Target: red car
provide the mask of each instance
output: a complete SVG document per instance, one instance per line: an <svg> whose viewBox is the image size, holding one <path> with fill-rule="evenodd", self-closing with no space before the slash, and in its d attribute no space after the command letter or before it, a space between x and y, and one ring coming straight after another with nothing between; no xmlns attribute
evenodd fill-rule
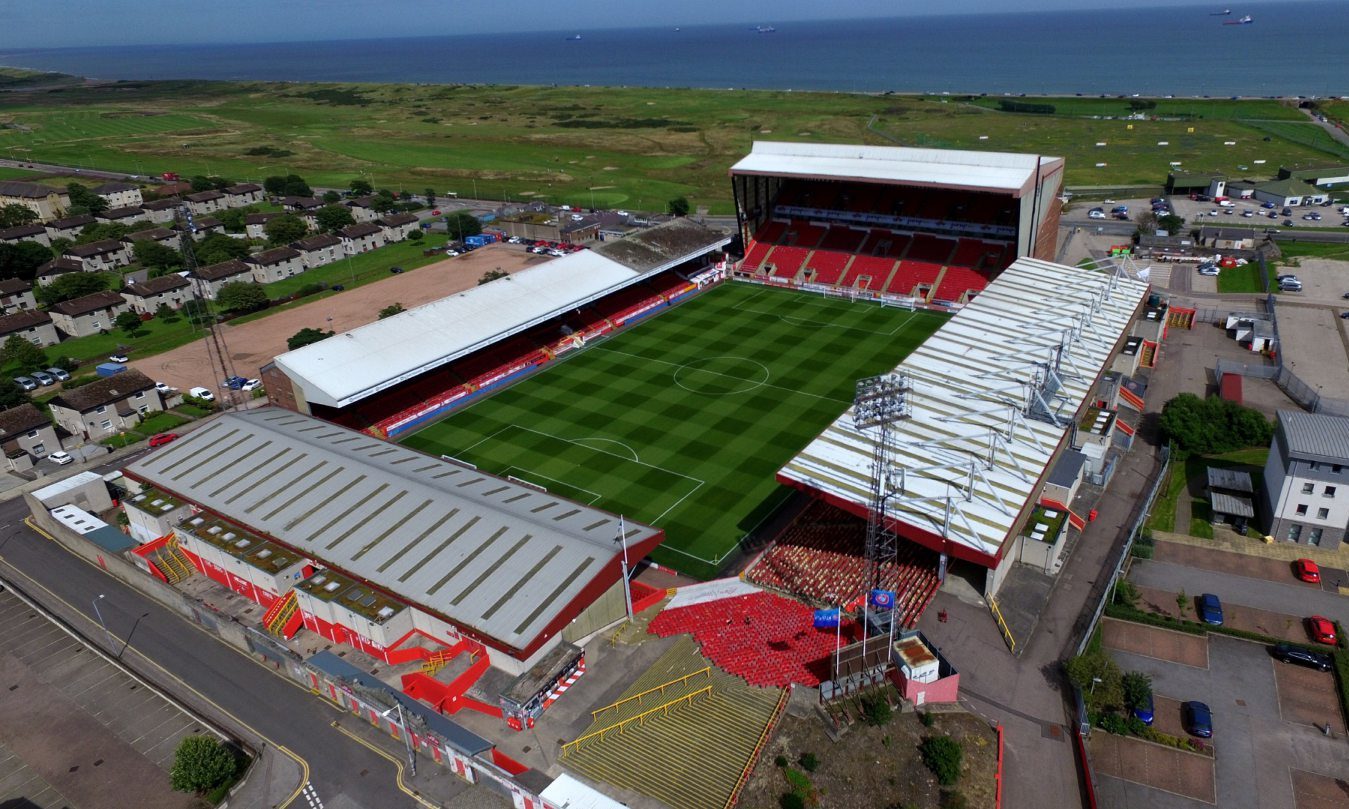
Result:
<svg viewBox="0 0 1349 809"><path fill-rule="evenodd" d="M432 216L437 216L441 215L441 210L437 209L436 209L432 211Z"/></svg>
<svg viewBox="0 0 1349 809"><path fill-rule="evenodd" d="M1321 576L1318 565L1314 561L1304 558L1295 561L1293 567L1296 577L1302 581L1315 584L1321 582Z"/></svg>
<svg viewBox="0 0 1349 809"><path fill-rule="evenodd" d="M1333 645L1337 640L1334 624L1328 619L1322 616L1315 615L1306 619L1310 635L1316 642Z"/></svg>
<svg viewBox="0 0 1349 809"><path fill-rule="evenodd" d="M162 433L151 436L149 440L149 446L153 448L165 445L177 439L178 434L170 432L168 433Z"/></svg>

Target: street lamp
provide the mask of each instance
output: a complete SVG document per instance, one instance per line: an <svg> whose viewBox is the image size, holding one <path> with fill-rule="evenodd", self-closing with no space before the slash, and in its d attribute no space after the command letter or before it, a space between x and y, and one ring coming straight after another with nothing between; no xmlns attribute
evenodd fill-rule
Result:
<svg viewBox="0 0 1349 809"><path fill-rule="evenodd" d="M99 606L99 602L105 598L105 594L99 594L96 599L91 600L97 618L107 636L109 647L109 651L115 651L116 643L114 637L108 628L101 613Z"/></svg>
<svg viewBox="0 0 1349 809"><path fill-rule="evenodd" d="M404 740L410 769L410 775L416 777L416 763L415 750L411 742L410 732L407 725L401 703L396 699L395 706L384 711L381 716L387 718L390 713L396 710L399 718L400 732Z"/></svg>

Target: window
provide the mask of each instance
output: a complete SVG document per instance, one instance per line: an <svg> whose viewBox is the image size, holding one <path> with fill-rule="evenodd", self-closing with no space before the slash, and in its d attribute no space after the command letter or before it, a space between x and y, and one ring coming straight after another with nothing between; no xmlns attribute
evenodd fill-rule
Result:
<svg viewBox="0 0 1349 809"><path fill-rule="evenodd" d="M1308 537L1308 545L1319 546L1323 532L1321 528L1314 528L1310 530Z"/></svg>
<svg viewBox="0 0 1349 809"><path fill-rule="evenodd" d="M1299 540L1301 533L1302 526L1295 524L1288 527L1287 537L1289 541L1296 542Z"/></svg>
<svg viewBox="0 0 1349 809"><path fill-rule="evenodd" d="M32 438L36 438L39 434L39 430L34 430L28 431L27 437Z"/></svg>
<svg viewBox="0 0 1349 809"><path fill-rule="evenodd" d="M1316 462L1312 461L1314 462L1310 462L1310 470L1315 471L1319 470L1320 466L1320 462Z"/></svg>
<svg viewBox="0 0 1349 809"><path fill-rule="evenodd" d="M134 394L132 398L139 399L144 398L145 392L143 391L139 391Z"/></svg>
<svg viewBox="0 0 1349 809"><path fill-rule="evenodd" d="M1305 516L1308 511L1308 506L1305 504L1299 504L1296 508L1296 516Z"/></svg>
<svg viewBox="0 0 1349 809"><path fill-rule="evenodd" d="M146 415L149 411L149 405L141 405L138 409L138 413L142 415L142 416Z"/></svg>
<svg viewBox="0 0 1349 809"><path fill-rule="evenodd" d="M106 405L101 405L95 408L95 413L101 414L105 412L107 408Z"/></svg>
<svg viewBox="0 0 1349 809"><path fill-rule="evenodd" d="M1319 508L1317 514L1317 518L1324 520L1328 518L1329 512L1329 508Z"/></svg>
<svg viewBox="0 0 1349 809"><path fill-rule="evenodd" d="M99 330L103 328L101 321L96 319L96 320L92 321L91 327L96 330Z"/></svg>
<svg viewBox="0 0 1349 809"><path fill-rule="evenodd" d="M31 454L38 457L46 456L45 445L40 443L33 446L31 450Z"/></svg>
<svg viewBox="0 0 1349 809"><path fill-rule="evenodd" d="M1314 484L1310 483L1304 483L1302 487L1302 494L1309 494L1313 493L1314 489Z"/></svg>
<svg viewBox="0 0 1349 809"><path fill-rule="evenodd" d="M1332 473L1338 474L1342 472L1343 466L1339 464L1334 464L1332 467Z"/></svg>
<svg viewBox="0 0 1349 809"><path fill-rule="evenodd" d="M1323 492L1323 497L1330 498L1334 498L1336 491L1336 487L1332 486L1326 486Z"/></svg>
<svg viewBox="0 0 1349 809"><path fill-rule="evenodd" d="M111 420L103 420L100 424L101 428L106 431L111 431L113 426Z"/></svg>

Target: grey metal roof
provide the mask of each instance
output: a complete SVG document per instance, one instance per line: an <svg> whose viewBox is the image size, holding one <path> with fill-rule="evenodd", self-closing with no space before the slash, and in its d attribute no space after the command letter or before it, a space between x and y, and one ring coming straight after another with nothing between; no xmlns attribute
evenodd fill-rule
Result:
<svg viewBox="0 0 1349 809"><path fill-rule="evenodd" d="M639 272L646 272L679 264L729 244L730 237L722 232L681 217L645 230L635 232L620 239L601 243L592 247L595 252Z"/></svg>
<svg viewBox="0 0 1349 809"><path fill-rule="evenodd" d="M518 649L524 649L601 574L618 578L612 563L621 552L616 515L290 411L268 407L244 413L229 414L126 468L127 473L278 541L311 558L371 584L403 600ZM659 530L629 521L626 526L629 546L658 537Z"/></svg>
<svg viewBox="0 0 1349 809"><path fill-rule="evenodd" d="M1236 470L1211 467L1207 467L1207 481L1209 489L1220 489L1248 493L1253 493L1254 489L1249 473Z"/></svg>
<svg viewBox="0 0 1349 809"><path fill-rule="evenodd" d="M1085 455L1075 450L1069 449L1062 454L1052 469L1047 479L1047 483L1066 488L1071 488L1080 478L1082 469L1087 459Z"/></svg>
<svg viewBox="0 0 1349 809"><path fill-rule="evenodd" d="M1237 496L1221 492L1211 492L1210 497L1212 509L1215 514L1223 514L1250 518L1255 516L1252 500L1249 498Z"/></svg>
<svg viewBox="0 0 1349 809"><path fill-rule="evenodd" d="M1302 412L1281 410L1277 412L1278 426L1284 437L1290 455L1296 458L1340 464L1349 464L1349 418Z"/></svg>

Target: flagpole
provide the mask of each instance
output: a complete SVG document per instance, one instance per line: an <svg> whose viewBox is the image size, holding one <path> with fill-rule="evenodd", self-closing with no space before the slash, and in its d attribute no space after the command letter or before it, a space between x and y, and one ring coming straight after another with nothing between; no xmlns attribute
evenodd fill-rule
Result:
<svg viewBox="0 0 1349 809"><path fill-rule="evenodd" d="M834 678L836 686L839 684L839 668L840 662L841 640L842 606L837 607L838 611L836 626L836 646L835 655Z"/></svg>
<svg viewBox="0 0 1349 809"><path fill-rule="evenodd" d="M620 515L620 539L622 546L622 558L621 563L626 612L628 620L632 621L634 617L631 590L628 576L629 570L629 566L626 539L625 521L623 515Z"/></svg>
<svg viewBox="0 0 1349 809"><path fill-rule="evenodd" d="M864 618L862 626L863 637L862 640L862 662L863 670L866 671L866 645L868 634L869 606L871 596L869 592L864 601Z"/></svg>

